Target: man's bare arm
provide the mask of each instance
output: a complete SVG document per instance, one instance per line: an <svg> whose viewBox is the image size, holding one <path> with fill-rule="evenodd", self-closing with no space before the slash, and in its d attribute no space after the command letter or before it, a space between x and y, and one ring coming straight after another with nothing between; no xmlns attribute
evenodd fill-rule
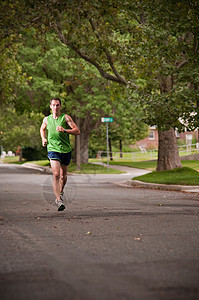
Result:
<svg viewBox="0 0 199 300"><path fill-rule="evenodd" d="M47 118L46 116L43 120L43 122L40 128L40 133L42 140L42 144L44 148L47 144L46 133L47 122Z"/></svg>
<svg viewBox="0 0 199 300"><path fill-rule="evenodd" d="M57 127L57 131L68 132L66 133L74 135L78 135L80 134L80 130L79 129L73 120L69 115L65 115L65 119L67 124L68 124L71 129L64 129L63 127L59 126Z"/></svg>

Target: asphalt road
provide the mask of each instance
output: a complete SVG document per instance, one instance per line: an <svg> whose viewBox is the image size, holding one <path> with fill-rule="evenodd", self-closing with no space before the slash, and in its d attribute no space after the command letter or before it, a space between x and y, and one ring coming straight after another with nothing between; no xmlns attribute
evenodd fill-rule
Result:
<svg viewBox="0 0 199 300"><path fill-rule="evenodd" d="M163 299L188 300L199 298L199 194L135 188L125 188L112 184L116 181L123 180L126 175L109 176L85 175L73 175L69 176L67 189L65 191L65 201L67 208L64 212L58 212L54 202L54 198L51 187L52 175L47 175L39 171L12 165L0 165L0 231L1 235L0 244L0 300L46 299L89 300L140 300L144 299L159 300Z"/></svg>

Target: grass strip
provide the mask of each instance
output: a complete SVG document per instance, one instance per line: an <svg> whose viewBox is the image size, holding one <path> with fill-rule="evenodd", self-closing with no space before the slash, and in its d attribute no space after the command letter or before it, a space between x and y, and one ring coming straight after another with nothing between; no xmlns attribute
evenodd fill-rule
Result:
<svg viewBox="0 0 199 300"><path fill-rule="evenodd" d="M81 168L80 171L77 171L76 168L76 164L72 163L70 163L68 170L68 172L72 173L83 174L122 174L123 172L113 169L109 168L107 171L107 167L106 167L99 165L89 164L91 163L85 164L81 164ZM39 166L50 166L50 164L49 160L42 160L38 161L30 161L29 163L35 164Z"/></svg>
<svg viewBox="0 0 199 300"><path fill-rule="evenodd" d="M141 176L135 177L131 180L138 180L144 182L153 183L173 185L199 185L199 173L195 170L188 167L183 167L181 168L177 168L172 170L162 171L154 171L150 173Z"/></svg>
<svg viewBox="0 0 199 300"><path fill-rule="evenodd" d="M72 163L69 166L69 167L68 171L72 173L85 174L121 174L125 172L122 172L122 171L109 168L99 165L91 164L92 163L85 164L81 164L81 169L80 171L76 171L76 164ZM45 160L29 161L24 160L20 163L19 162L19 157L17 156L13 157L7 157L3 159L4 164L5 163L9 163L20 164L28 163L34 164L40 166L50 166L50 163L48 159Z"/></svg>
<svg viewBox="0 0 199 300"><path fill-rule="evenodd" d="M146 161L130 162L120 161L122 162L118 162L112 161L114 162L110 162L110 165L115 165L131 167L135 168L146 169L152 171L154 171L155 170L157 165L157 161ZM199 171L199 161L195 160L183 160L185 161L181 161L183 167L189 167L196 170L197 171Z"/></svg>
<svg viewBox="0 0 199 300"><path fill-rule="evenodd" d="M23 164L25 161L25 159L22 159L22 162L19 162L19 156L13 156L9 157L6 157L2 159L3 163L8 164Z"/></svg>
<svg viewBox="0 0 199 300"><path fill-rule="evenodd" d="M40 160L36 161L29 161L28 163L34 164L40 166L50 166L50 164L49 160Z"/></svg>
<svg viewBox="0 0 199 300"><path fill-rule="evenodd" d="M81 164L81 168L80 171L76 171L76 164L71 163L69 166L69 167L68 171L72 173L83 174L121 174L125 172L122 172L122 171L109 168L99 165L91 164L90 163L86 164Z"/></svg>
<svg viewBox="0 0 199 300"><path fill-rule="evenodd" d="M156 169L157 161L146 161L132 162L128 162L122 161L120 162L112 161L111 160L110 165L123 166L135 168L151 170L155 170Z"/></svg>

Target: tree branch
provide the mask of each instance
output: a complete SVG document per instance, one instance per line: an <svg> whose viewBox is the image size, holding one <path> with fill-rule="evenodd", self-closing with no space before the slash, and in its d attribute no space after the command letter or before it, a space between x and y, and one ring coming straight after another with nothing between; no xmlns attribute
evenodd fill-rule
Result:
<svg viewBox="0 0 199 300"><path fill-rule="evenodd" d="M126 85L127 83L125 79L123 78L122 77L117 71L114 65L111 54L109 52L106 48L103 47L103 49L107 58L107 60L112 70L115 75L120 81L121 82ZM94 33L101 43L101 38L91 18L88 18ZM88 17L87 13L85 11L86 16Z"/></svg>
<svg viewBox="0 0 199 300"><path fill-rule="evenodd" d="M74 44L67 40L59 28L57 24L53 24L52 26L54 27L59 36L59 38L62 42L73 50L83 59L91 64L96 67L99 72L101 76L109 80L116 82L120 84L126 85L127 84L125 80L120 76L114 76L108 73L92 58L81 52Z"/></svg>
<svg viewBox="0 0 199 300"><path fill-rule="evenodd" d="M195 49L193 49L195 54L197 54L199 46L199 43L196 35L194 35L194 43L193 48Z"/></svg>
<svg viewBox="0 0 199 300"><path fill-rule="evenodd" d="M179 69L185 66L188 62L188 60L186 60L182 62L177 66L177 69Z"/></svg>

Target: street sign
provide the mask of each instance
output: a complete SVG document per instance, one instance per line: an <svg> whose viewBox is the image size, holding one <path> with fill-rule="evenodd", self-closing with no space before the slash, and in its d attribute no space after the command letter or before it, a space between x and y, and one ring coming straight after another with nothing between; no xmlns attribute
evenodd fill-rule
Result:
<svg viewBox="0 0 199 300"><path fill-rule="evenodd" d="M101 122L113 122L113 118L109 117L103 117L102 119L101 117Z"/></svg>
<svg viewBox="0 0 199 300"><path fill-rule="evenodd" d="M109 170L109 157L108 144L108 140L109 142L108 137L108 123L109 123L113 122L113 118L109 117L103 117L102 119L101 117L101 122L102 122L106 123L107 137L107 170Z"/></svg>

